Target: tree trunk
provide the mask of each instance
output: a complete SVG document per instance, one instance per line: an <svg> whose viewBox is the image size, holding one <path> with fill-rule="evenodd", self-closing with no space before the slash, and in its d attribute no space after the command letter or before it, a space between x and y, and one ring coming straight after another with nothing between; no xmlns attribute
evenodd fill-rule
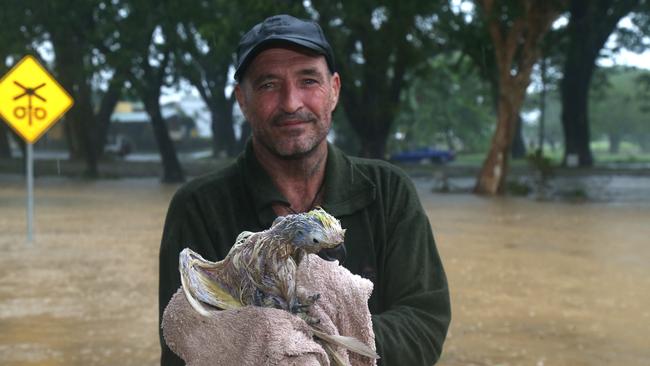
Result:
<svg viewBox="0 0 650 366"><path fill-rule="evenodd" d="M523 131L522 124L523 126L523 121L520 114L518 113L515 124L515 132L513 135L513 139L511 157L514 159L520 159L525 158L526 154L526 148L525 143L523 137Z"/></svg>
<svg viewBox="0 0 650 366"><path fill-rule="evenodd" d="M252 129L249 122L245 120L242 124L241 127L241 133L240 137L237 141L236 145L239 152L244 151L246 143L251 135L252 131Z"/></svg>
<svg viewBox="0 0 650 366"><path fill-rule="evenodd" d="M11 153L9 141L10 137L10 128L2 118L0 118L0 158L11 158ZM0 67L0 75L4 75L7 71L7 69L3 63ZM4 57L1 58L4 59Z"/></svg>
<svg viewBox="0 0 650 366"><path fill-rule="evenodd" d="M457 149L454 142L453 135L453 131L451 128L447 128L445 131L445 140L448 150L452 151L456 151Z"/></svg>
<svg viewBox="0 0 650 366"><path fill-rule="evenodd" d="M27 147L26 143L22 138L22 137L17 134L13 129L9 128L8 129L9 135L18 145L20 149L23 158L25 158L27 153L26 151Z"/></svg>
<svg viewBox="0 0 650 366"><path fill-rule="evenodd" d="M603 0L599 1L585 0L571 0L570 5L570 19L568 27L569 41L561 85L562 103L562 120L565 142L564 164L566 165L568 156L573 155L578 156L578 166L593 166L593 158L590 147L590 135L588 113L588 95L596 60L605 43L618 24L619 20L639 5L639 0Z"/></svg>
<svg viewBox="0 0 650 366"><path fill-rule="evenodd" d="M374 109L369 106L357 106L356 108L352 107L346 108L346 113L349 117L350 121L357 121L351 124L359 139L360 143L360 147L359 156L365 158L386 159L386 146L393 114L386 113L382 118L373 118L382 112L376 113L381 108L375 107ZM349 110L354 108L354 111Z"/></svg>
<svg viewBox="0 0 650 366"><path fill-rule="evenodd" d="M9 128L4 121L0 119L0 158L11 158L11 151L9 143Z"/></svg>
<svg viewBox="0 0 650 366"><path fill-rule="evenodd" d="M540 156L544 156L545 127L546 115L546 105L547 83L547 61L545 56L541 61L541 89L539 105L540 113L539 120L538 143L538 149Z"/></svg>
<svg viewBox="0 0 650 366"><path fill-rule="evenodd" d="M195 87L210 110L211 116L212 148L212 153L213 157L234 156L241 151L239 144L235 137L234 128L233 109L235 101L234 93L229 97L225 97L224 90L229 80L222 73L223 70L227 70L230 64L215 65L203 55L194 49L193 55L197 59L200 66L204 73L188 72L189 80Z"/></svg>
<svg viewBox="0 0 650 366"><path fill-rule="evenodd" d="M163 167L163 175L161 179L163 183L179 183L184 182L185 178L182 168L178 159L175 147L169 135L168 129L161 113L158 95L149 95L144 98L145 107L151 120L154 135L160 154Z"/></svg>
<svg viewBox="0 0 650 366"><path fill-rule="evenodd" d="M650 136L646 135L642 136L639 136L638 140L637 140L641 148L641 151L644 153L650 153Z"/></svg>
<svg viewBox="0 0 650 366"><path fill-rule="evenodd" d="M530 76L533 66L539 57L539 43L550 27L554 19L558 17L559 11L551 2L530 0L521 2L522 12L519 17L509 20L507 25L502 23L503 18L499 12L502 8L495 10L495 4L493 0L483 0L479 2L484 11L484 17L494 48L494 55L498 71L498 90L497 125L490 149L477 180L474 192L481 194L502 194L505 190L505 184L509 166L508 159L517 121L526 90L530 82Z"/></svg>
<svg viewBox="0 0 650 366"><path fill-rule="evenodd" d="M124 81L121 76L115 75L101 101L99 110L95 116L96 124L96 137L95 152L98 158L103 156L108 134L110 123L110 118L119 100L121 93L121 91Z"/></svg>
<svg viewBox="0 0 650 366"><path fill-rule="evenodd" d="M228 98L220 95L210 106L211 116L212 121L211 125L213 146L213 157L220 157L227 156L231 157L236 155L238 151L237 144L235 137L233 125L233 115L234 97Z"/></svg>
<svg viewBox="0 0 650 366"><path fill-rule="evenodd" d="M608 134L609 144L609 153L614 154L618 154L620 150L621 135L617 133L610 133Z"/></svg>
<svg viewBox="0 0 650 366"><path fill-rule="evenodd" d="M94 127L94 116L91 98L91 91L89 86L84 80L80 80L76 103L77 103L76 112L73 107L70 111L72 119L78 127L78 134L81 144L83 156L86 166L84 176L91 178L98 178L98 173L97 156L95 152L95 147L97 143L94 137L93 131Z"/></svg>
<svg viewBox="0 0 650 366"><path fill-rule="evenodd" d="M84 160L86 164L85 176L93 178L98 177L97 160L94 146L96 142L92 133L94 126L94 118L91 97L91 89L85 77L85 68L82 51L74 44L74 39L68 34L55 34L53 36L53 42L56 55L56 68L60 82L74 100L74 106L66 113L65 128L71 160Z"/></svg>
<svg viewBox="0 0 650 366"><path fill-rule="evenodd" d="M338 7L325 4L340 4L336 2L311 1L319 12L321 24L328 25L328 30L336 41L338 46L334 48L336 55L338 72L341 76L341 102L348 120L360 142L360 157L385 159L387 139L395 116L400 104L400 96L406 73L420 62L424 62L428 56L421 56L419 47L414 47L414 42L407 42L403 40L413 35L409 33L413 26L409 19L414 19L417 13L409 13L415 7L403 7L401 15L397 10L400 6L389 5L394 11L378 30L371 25L370 17L365 13L358 16L345 17L345 26L335 25L331 21L335 19L341 20ZM360 64L354 55L360 47L365 62ZM354 32L340 31L347 26ZM344 8L347 3L343 2Z"/></svg>
<svg viewBox="0 0 650 366"><path fill-rule="evenodd" d="M395 105L391 97L384 95L369 87L364 97L363 100L382 101L380 102L359 102L355 95L343 91L343 101L344 110L360 142L360 147L359 156L367 158L385 159L387 139L389 134L391 123L394 117L394 108L390 108L391 105Z"/></svg>
<svg viewBox="0 0 650 366"><path fill-rule="evenodd" d="M584 55L572 46L567 55L564 72L565 77L562 80L561 84L562 110L562 124L565 141L565 151L563 164L566 164L567 157L571 155L578 155L578 165L584 167L593 165L593 158L590 147L590 131L588 119L588 97L591 79L595 65L593 61L589 62ZM578 38L583 38L587 35L577 35Z"/></svg>
<svg viewBox="0 0 650 366"><path fill-rule="evenodd" d="M372 158L385 159L386 157L386 146L388 134L376 133L377 134L359 135L361 142L361 149L359 153L360 157Z"/></svg>
<svg viewBox="0 0 650 366"><path fill-rule="evenodd" d="M64 81L68 78L61 75L62 84L66 86L80 91L76 93L71 93L75 103L66 115L65 121L66 125L64 126L69 147L70 157L73 160L84 160L86 164L84 175L93 178L98 177L97 160L94 148L95 141L92 137L93 119L92 107L90 100L89 89L87 92L81 91L87 87L80 87L73 82L71 84Z"/></svg>
<svg viewBox="0 0 650 366"><path fill-rule="evenodd" d="M507 82L501 82L499 90L498 116L497 127L492 140L490 150L480 172L474 192L481 194L503 194L505 190L505 185L507 174L509 167L509 153L516 127L516 121L519 117L519 113L525 90L517 90Z"/></svg>

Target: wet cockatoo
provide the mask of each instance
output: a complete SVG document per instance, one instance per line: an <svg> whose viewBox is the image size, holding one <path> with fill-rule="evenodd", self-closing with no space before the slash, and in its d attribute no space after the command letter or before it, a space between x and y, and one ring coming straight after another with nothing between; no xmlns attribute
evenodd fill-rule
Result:
<svg viewBox="0 0 650 366"><path fill-rule="evenodd" d="M368 346L354 338L325 333L318 325L319 320L309 316L309 308L321 296L317 294L306 294L296 283L296 269L305 255L337 247L343 245L345 230L341 228L340 222L320 207L309 212L278 217L269 229L261 232L242 232L223 261L209 262L187 247L180 254L179 266L183 291L188 301L197 312L205 316L211 316L215 311L233 309L248 305L283 309L304 319L310 326L315 336L319 338L332 363L339 365L343 364L333 345L341 346L349 350L371 358L378 358L377 354Z"/></svg>

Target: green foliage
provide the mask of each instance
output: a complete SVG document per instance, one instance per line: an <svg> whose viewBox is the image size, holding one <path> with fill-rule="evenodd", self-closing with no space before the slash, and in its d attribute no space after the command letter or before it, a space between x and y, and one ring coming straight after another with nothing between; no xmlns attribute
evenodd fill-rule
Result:
<svg viewBox="0 0 650 366"><path fill-rule="evenodd" d="M595 137L608 137L610 144L610 152L614 153L618 151L618 146L622 140L633 141L643 147L650 147L650 112L645 109L650 94L642 81L650 75L647 71L631 68L604 68L597 71L602 77L606 75L606 82L592 89L590 95L590 116Z"/></svg>
<svg viewBox="0 0 650 366"><path fill-rule="evenodd" d="M618 139L621 153L630 154L637 153L641 150L648 151L650 128L650 86L645 80L650 80L650 72L643 70L631 68L614 67L597 69L593 79L590 95L590 107L589 114L592 130L592 141L591 148L597 156L599 161L605 162L614 160L627 161L628 157L616 154L612 155L610 150L612 142L611 138ZM559 153L563 139L561 121L562 107L558 90L551 90L547 95L546 107L545 142L545 152L554 155ZM536 141L539 127L538 121L534 120L525 125L524 132L527 141ZM530 112L538 109L539 93L534 93L529 96L529 102L526 106L526 110ZM603 143L594 143L603 139Z"/></svg>
<svg viewBox="0 0 650 366"><path fill-rule="evenodd" d="M346 153L352 155L357 155L361 148L361 146L358 135L356 134L348 120L346 115L342 108L338 107L333 114L332 128L334 132L335 138L334 143Z"/></svg>
<svg viewBox="0 0 650 366"><path fill-rule="evenodd" d="M334 48L344 86L334 125L337 142L348 152L357 153L365 146L388 139L388 152L413 147L437 145L465 152L479 152L487 149L494 119L492 110L498 90L494 50L477 1L371 0L348 1L244 0L234 2L223 0L124 0L52 1L25 0L5 2L0 13L0 73L27 53L51 41L54 59L49 65L57 77L65 76L77 94L82 86L91 91L93 111L99 110L100 100L115 83L120 89L125 72L131 73L130 89L118 94L134 98L148 93L153 100L159 97L159 86L175 86L181 78L188 80L199 89L205 100L219 104L221 113L226 113L234 101L223 96L223 91L233 84L228 77L240 36L254 24L272 14L285 13L318 19ZM609 69L595 75L590 114L595 138L620 134L621 146L628 142L650 151L648 124L650 109L650 74ZM618 29L616 34L621 45L635 51L647 49L647 37L650 27L650 0L602 2L618 6L635 3L631 15L633 29ZM549 73L551 89L561 76L560 66L568 53L566 27L551 32L546 38L542 52L550 60ZM555 89L550 90L546 110L546 143L558 147L562 139L560 120L561 107ZM516 18L523 2L511 0L497 0L504 26ZM528 124L525 128L529 140L536 140L536 126ZM528 97L527 109L537 109L538 94ZM135 85L142 89L151 88L147 93L135 93ZM79 117L93 126L95 118ZM404 139L394 139L398 131Z"/></svg>
<svg viewBox="0 0 650 366"><path fill-rule="evenodd" d="M408 87L402 95L403 108L400 110L389 141L389 150L394 151L426 146L438 146L460 152L471 152L484 151L489 143L489 136L492 132L494 118L490 99L484 96L489 94L489 86L481 80L476 73L463 71L468 68L458 64L458 57L440 57L429 63L430 70L419 78L410 80Z"/></svg>
<svg viewBox="0 0 650 366"><path fill-rule="evenodd" d="M422 0L378 1L367 0L355 1L329 1L313 0L308 10L318 19L334 49L337 67L342 79L341 105L361 143L361 154L368 157L384 157L386 140L391 130L391 126L400 107L400 96L408 76L413 73L437 51L443 41L441 35L434 34L433 30L439 20L437 12L445 3Z"/></svg>
<svg viewBox="0 0 650 366"><path fill-rule="evenodd" d="M201 0L190 0L185 2L176 14L178 21L175 35L178 39L178 47L175 48L176 72L187 80L196 88L211 112L215 155L226 154L232 156L238 151L233 128L233 108L235 100L234 94L225 95L223 91L232 86L234 81L229 77L229 70L235 59L235 51L242 35L254 25L270 15L281 13L288 13L298 16L305 15L302 3L298 1L264 2L247 0L234 2L222 0L205 1Z"/></svg>
<svg viewBox="0 0 650 366"><path fill-rule="evenodd" d="M559 154L562 148L563 140L563 134L561 120L562 107L558 89L552 89L547 92L545 100L545 114L544 137L544 153ZM537 148L538 139L539 139L540 117L538 114L537 119L528 121L523 127L524 139ZM533 92L528 95L526 103L522 113L526 114L534 111L538 113L540 109L541 97L539 92Z"/></svg>
<svg viewBox="0 0 650 366"><path fill-rule="evenodd" d="M633 52L640 53L644 52L648 47L648 41L647 37L650 36L650 1L646 0L639 1L635 1L636 5L632 10L628 17L631 24L631 28L625 27L618 27L614 33L616 36L618 47L625 48Z"/></svg>
<svg viewBox="0 0 650 366"><path fill-rule="evenodd" d="M0 32L0 76L2 75L30 49L34 38L37 38L29 32L26 26L31 17L30 14L25 6L16 1L12 1L2 4L3 8L0 12L0 24L2 24L2 29Z"/></svg>

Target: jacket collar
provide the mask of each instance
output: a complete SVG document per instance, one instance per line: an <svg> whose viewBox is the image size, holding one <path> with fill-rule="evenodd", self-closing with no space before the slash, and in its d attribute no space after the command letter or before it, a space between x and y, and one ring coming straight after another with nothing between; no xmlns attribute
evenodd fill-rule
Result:
<svg viewBox="0 0 650 366"><path fill-rule="evenodd" d="M364 175L344 153L332 144L328 143L328 154L326 166L322 207L331 214L337 217L351 214L369 204L375 199L376 187L368 177ZM244 153L239 157L238 162L248 192L253 200L260 224L264 227L269 227L276 217L271 204L280 202L289 205L288 200L277 190L270 177L255 157L251 141L248 140Z"/></svg>
<svg viewBox="0 0 650 366"><path fill-rule="evenodd" d="M337 217L351 214L358 210L367 206L375 199L376 193L376 185L358 168L354 162L339 149L333 145L328 143L328 158L326 166L325 179L323 208L331 214Z"/></svg>

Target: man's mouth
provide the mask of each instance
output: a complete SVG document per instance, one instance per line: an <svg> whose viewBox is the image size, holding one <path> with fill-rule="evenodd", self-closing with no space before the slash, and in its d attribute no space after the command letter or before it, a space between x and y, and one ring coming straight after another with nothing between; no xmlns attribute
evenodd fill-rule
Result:
<svg viewBox="0 0 650 366"><path fill-rule="evenodd" d="M297 126L314 122L316 121L316 117L311 113L307 111L299 111L294 113L285 113L277 115L272 121L272 125L279 127L288 127Z"/></svg>
<svg viewBox="0 0 650 366"><path fill-rule="evenodd" d="M280 127L287 127L299 125L308 123L308 121L300 120L283 120L285 121L280 121L276 124Z"/></svg>

